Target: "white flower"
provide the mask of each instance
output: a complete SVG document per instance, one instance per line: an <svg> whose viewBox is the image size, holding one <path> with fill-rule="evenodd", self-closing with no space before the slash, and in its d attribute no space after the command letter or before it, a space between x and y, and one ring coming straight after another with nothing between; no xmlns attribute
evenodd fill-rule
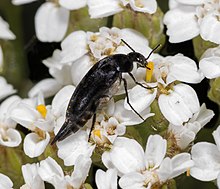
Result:
<svg viewBox="0 0 220 189"><path fill-rule="evenodd" d="M119 136L121 136L125 134L126 130L126 126L133 125L135 125L143 122L143 121L137 114L130 110L125 109L124 106L124 100L120 100L115 103L112 99L106 108L100 113L97 116L96 122L93 130L91 134L91 136L93 140L96 144L101 146L105 146L105 144L113 144L115 139ZM155 115L152 113L150 113L150 108L146 108L145 110L140 112L140 114L145 120L149 117Z"/></svg>
<svg viewBox="0 0 220 189"><path fill-rule="evenodd" d="M12 186L13 188L13 184L10 178L7 176L1 173L0 174L0 182L1 180L0 184L0 188L3 189L13 189Z"/></svg>
<svg viewBox="0 0 220 189"><path fill-rule="evenodd" d="M16 122L11 119L11 113L14 108L16 108L17 104L19 103L21 99L17 96L11 96L1 103L0 108L0 144L4 146L13 147L14 147L18 146L21 142L22 139L21 138L20 134L15 128L17 124Z"/></svg>
<svg viewBox="0 0 220 189"><path fill-rule="evenodd" d="M71 187L75 189L79 189L84 183L88 174L90 167L92 162L90 158L80 155L76 161L76 165L74 166L74 170L71 175L64 175L63 171L59 164L53 159L50 157L40 162L39 174L42 179L47 182L51 184L56 188L54 189L67 189Z"/></svg>
<svg viewBox="0 0 220 189"><path fill-rule="evenodd" d="M170 124L168 130L168 132L172 135L174 135L177 145L183 150L187 148L191 142L195 140L196 135L200 130L202 128L211 120L214 115L214 113L213 111L206 108L205 104L202 104L199 111L193 115L193 117L189 119L190 120L182 125L176 125Z"/></svg>
<svg viewBox="0 0 220 189"><path fill-rule="evenodd" d="M28 164L22 165L22 172L25 183L20 189L44 189L45 187L43 180L41 178L38 173L39 165L38 163L34 163L32 164Z"/></svg>
<svg viewBox="0 0 220 189"><path fill-rule="evenodd" d="M190 172L191 176L192 176L197 179L203 181L211 181L217 179L217 184L219 188L220 186L220 137L220 127L218 127L213 133L213 135L216 145L211 143L205 142L200 142L194 145L193 145L191 153L192 155L192 159L195 163L194 167L191 168Z"/></svg>
<svg viewBox="0 0 220 189"><path fill-rule="evenodd" d="M167 95L165 94L161 94L158 99L159 109L160 107L161 112L167 120L171 123L175 125L181 125L185 122L189 121L189 120L194 114L195 113L199 111L199 107L200 107L198 98L196 93L193 88L188 85L184 84L179 84L175 86L174 85L173 90L167 91L170 93Z"/></svg>
<svg viewBox="0 0 220 189"><path fill-rule="evenodd" d="M57 49L58 50L55 50L52 56L53 57L48 58L44 60L43 59L43 63L49 68L49 73L55 78L54 82L57 82L59 88L59 84L65 85L72 84L71 71L71 67L72 63L62 63L61 60L62 60L61 51ZM50 84L49 86L51 86Z"/></svg>
<svg viewBox="0 0 220 189"><path fill-rule="evenodd" d="M117 171L114 169L109 169L105 172L100 169L99 168L96 172L95 178L96 184L98 189L117 189Z"/></svg>
<svg viewBox="0 0 220 189"><path fill-rule="evenodd" d="M32 98L39 95L39 93L43 93L43 94L45 98L53 96L57 92L61 89L62 85L55 79L51 78L46 78L48 79L44 79L39 82L33 87L32 87L28 93L28 95L31 99Z"/></svg>
<svg viewBox="0 0 220 189"><path fill-rule="evenodd" d="M93 151L95 147L95 145L91 145L88 141L88 135L86 131L80 130L79 131L73 134L62 141L58 142L57 141L58 153L58 157L59 157L64 160L64 163L66 166L75 165L76 163L77 158L81 155L83 155L89 157L91 156Z"/></svg>
<svg viewBox="0 0 220 189"><path fill-rule="evenodd" d="M14 89L12 85L7 83L6 79L4 77L0 76L0 100L4 99L6 97L15 93L16 92L18 91Z"/></svg>
<svg viewBox="0 0 220 189"><path fill-rule="evenodd" d="M199 63L199 67L201 71L204 75L206 77L209 79L211 79L215 78L220 77L220 46L217 47L208 49L207 49L203 55L202 56Z"/></svg>
<svg viewBox="0 0 220 189"><path fill-rule="evenodd" d="M21 5L29 3L30 3L38 0L12 0L12 4L17 5Z"/></svg>
<svg viewBox="0 0 220 189"><path fill-rule="evenodd" d="M18 105L16 108L14 108L11 115L12 119L26 128L34 132L35 133L31 133L27 134L24 140L24 150L25 154L32 158L41 155L45 149L50 140L50 136L48 132L52 132L54 125L54 116L51 111L51 107L49 106L45 106L44 100L42 95L39 95L38 98L26 99L22 100Z"/></svg>
<svg viewBox="0 0 220 189"><path fill-rule="evenodd" d="M151 14L155 13L157 8L157 4L155 0L132 0L128 1L122 0L107 0L103 1L99 0L88 0L88 3L89 13L92 19L93 18L100 18L109 16L120 12L124 10L123 6L127 6L129 4L131 8L135 11L147 13Z"/></svg>
<svg viewBox="0 0 220 189"><path fill-rule="evenodd" d="M167 85L175 81L179 81L189 83L199 83L203 79L203 75L198 71L196 63L191 59L181 54L178 54L174 56L171 56L156 58L152 60L155 64L154 67L153 77L155 77L157 81L164 85Z"/></svg>
<svg viewBox="0 0 220 189"><path fill-rule="evenodd" d="M219 44L220 44L220 34L219 36L220 23L218 17L220 14L219 9L219 5L220 7L219 1L211 0L184 1L176 0L172 0L170 3L170 10L166 13L164 18L164 22L167 26L168 30L167 29L167 34L170 38L169 39L170 42L176 43L188 40L193 38L200 34L203 39Z"/></svg>
<svg viewBox="0 0 220 189"><path fill-rule="evenodd" d="M118 174L121 178L119 182L120 187L126 189L134 187L142 189L144 186L149 188L155 184L162 184L168 180L173 178L181 174L193 165L193 163L188 153L182 153L177 155L172 158L165 157L167 146L167 142L161 136L157 135L151 135L148 139L145 152L143 150L140 144L135 141L135 140L122 137L118 137L115 141L113 146L109 152L105 152L102 157L103 162L107 167L114 168L118 169Z"/></svg>
<svg viewBox="0 0 220 189"><path fill-rule="evenodd" d="M55 41L57 42L62 40L67 30L69 18L69 12L66 8L60 7L58 7L55 3L49 2L45 2L45 3L41 5L39 9L37 11L35 17L35 28L37 37L40 41L47 42L51 42Z"/></svg>

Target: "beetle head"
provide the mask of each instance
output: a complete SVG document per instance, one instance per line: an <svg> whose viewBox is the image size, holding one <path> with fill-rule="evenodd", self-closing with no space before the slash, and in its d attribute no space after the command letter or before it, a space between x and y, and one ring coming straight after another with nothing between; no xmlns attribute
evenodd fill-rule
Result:
<svg viewBox="0 0 220 189"><path fill-rule="evenodd" d="M139 66L144 67L146 67L147 62L145 57L141 54L137 52L132 52L128 54L129 58L132 62L137 62Z"/></svg>

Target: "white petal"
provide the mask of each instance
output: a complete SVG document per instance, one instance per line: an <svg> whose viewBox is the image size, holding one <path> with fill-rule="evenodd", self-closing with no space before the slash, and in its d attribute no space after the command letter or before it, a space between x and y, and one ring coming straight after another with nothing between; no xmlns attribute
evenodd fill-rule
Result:
<svg viewBox="0 0 220 189"><path fill-rule="evenodd" d="M199 63L199 67L204 75L209 79L211 79L215 78L220 77L220 57L216 56L212 56L214 57L209 57L201 59Z"/></svg>
<svg viewBox="0 0 220 189"><path fill-rule="evenodd" d="M0 144L4 146L10 147L14 147L19 146L19 145L21 142L22 141L20 133L16 130L12 128L8 128L10 129L6 130L5 135L4 133L5 136L2 136L0 131ZM8 140L3 139L6 137L7 139Z"/></svg>
<svg viewBox="0 0 220 189"><path fill-rule="evenodd" d="M195 15L195 8L197 7L191 6L193 7L187 6L183 6L169 10L165 15L164 18L164 24L167 25L167 34L169 37L169 41L172 43L176 43L185 41L193 38L199 34L199 28Z"/></svg>
<svg viewBox="0 0 220 189"><path fill-rule="evenodd" d="M75 164L73 173L72 173L71 177L68 177L68 181L74 189L75 188L80 188L85 181L88 175L92 162L91 158L87 156L81 155L77 158L77 159Z"/></svg>
<svg viewBox="0 0 220 189"><path fill-rule="evenodd" d="M205 40L207 40L215 43L220 44L220 36L219 32L220 28L220 23L218 19L215 14L207 14L202 20L200 27L201 28L200 33L201 37Z"/></svg>
<svg viewBox="0 0 220 189"><path fill-rule="evenodd" d="M74 134L73 134L62 141L57 143L58 151L58 157L59 157L64 160L64 163L66 166L75 165L76 161L76 160L80 155L91 156L95 146L91 146L88 142L88 136L86 132L81 130L79 130L79 131Z"/></svg>
<svg viewBox="0 0 220 189"><path fill-rule="evenodd" d="M61 88L61 84L58 83L55 79L49 78L48 79L44 79L39 82L28 92L28 96L31 97L37 96L40 92L42 92L44 97L46 98L52 96Z"/></svg>
<svg viewBox="0 0 220 189"><path fill-rule="evenodd" d="M61 61L63 57L61 55L61 50L56 49L53 53L52 57L50 57L42 61L49 69L49 71L50 75L54 77L58 82L64 85L71 84L72 84L71 74L70 69L72 63L61 63Z"/></svg>
<svg viewBox="0 0 220 189"><path fill-rule="evenodd" d="M149 45L149 43L145 36L141 33L133 29L127 28L123 29L121 29L121 35L122 39L124 39L135 51L140 53L147 57L151 51L151 48L147 45ZM126 54L132 51L125 45L121 46L119 46L116 50L117 53L124 53Z"/></svg>
<svg viewBox="0 0 220 189"><path fill-rule="evenodd" d="M143 170L145 168L144 157L144 152L142 148L138 142L133 139L130 139L122 137L118 137L115 141L112 148L110 152L110 157L111 161L115 167L116 168L118 169L120 173L118 174L125 174L130 172Z"/></svg>
<svg viewBox="0 0 220 189"><path fill-rule="evenodd" d="M86 33L83 31L75 31L70 34L62 41L61 46L62 50L61 52L61 56L63 57L61 62L64 63L77 60L79 58L86 54L88 51L87 46Z"/></svg>
<svg viewBox="0 0 220 189"><path fill-rule="evenodd" d="M119 184L121 188L126 189L143 189L145 188L144 184L145 185L144 181L145 179L143 175L137 172L132 172L134 173L130 173L123 175L119 181Z"/></svg>
<svg viewBox="0 0 220 189"><path fill-rule="evenodd" d="M156 12L157 6L157 2L154 0L142 0L138 1L134 0L130 0L130 5L133 10L146 13L152 14ZM137 3L137 1L139 5L140 4L138 7Z"/></svg>
<svg viewBox="0 0 220 189"><path fill-rule="evenodd" d="M196 144L192 147L191 155L192 153L192 160L193 160L195 164L194 167L191 168L190 173L193 177L199 180L206 181L210 181L216 179L220 171L220 153L217 148L217 146L211 143L204 142L200 142Z"/></svg>
<svg viewBox="0 0 220 189"><path fill-rule="evenodd" d="M199 5L203 4L206 0L176 0L177 2L188 5Z"/></svg>
<svg viewBox="0 0 220 189"><path fill-rule="evenodd" d="M0 77L0 100L16 92L16 91L11 84L8 84L5 78L1 76Z"/></svg>
<svg viewBox="0 0 220 189"><path fill-rule="evenodd" d="M41 178L38 173L39 164L35 164L35 163L33 164L28 164L22 165L22 171L23 177L25 181L26 184L32 189L44 189L45 187L43 180Z"/></svg>
<svg viewBox="0 0 220 189"><path fill-rule="evenodd" d="M171 159L168 157L166 157L162 162L157 172L158 172L158 174L160 181L164 182L165 181L169 179L170 173L172 173L172 166Z"/></svg>
<svg viewBox="0 0 220 189"><path fill-rule="evenodd" d="M46 147L50 140L50 136L46 131L46 138L42 140L36 133L31 133L26 136L24 140L24 150L25 154L32 158L35 157L37 157L41 155L44 151Z"/></svg>
<svg viewBox="0 0 220 189"><path fill-rule="evenodd" d="M85 4L87 3L86 0L74 1L76 0L59 0L59 4L63 7L70 10L76 10L81 8L87 5Z"/></svg>
<svg viewBox="0 0 220 189"><path fill-rule="evenodd" d="M198 98L195 91L194 92L193 88L185 84L179 84L175 86L174 87L174 91L172 92L168 95L161 94L158 99L159 107L162 113L168 121L175 125L181 125L184 123L182 122L187 122L193 115L195 113L199 111L199 103Z"/></svg>
<svg viewBox="0 0 220 189"><path fill-rule="evenodd" d="M71 69L72 77L72 81L75 86L77 86L82 79L85 75L90 69L93 65L91 61L89 56L88 55L84 55L84 56L75 61L72 65Z"/></svg>
<svg viewBox="0 0 220 189"><path fill-rule="evenodd" d="M4 62L3 58L4 60L1 44L0 47L0 68L2 71L3 67L3 60Z"/></svg>
<svg viewBox="0 0 220 189"><path fill-rule="evenodd" d="M104 0L106 1L100 0L88 0L88 4L89 12L91 18L100 18L105 17L116 14L117 13L122 11L123 10L118 0Z"/></svg>
<svg viewBox="0 0 220 189"><path fill-rule="evenodd" d="M172 168L173 168L172 172L169 177L169 179L174 178L185 172L194 165L194 162L192 161L189 153L181 153L179 154L178 154L171 159L172 163Z"/></svg>
<svg viewBox="0 0 220 189"><path fill-rule="evenodd" d="M196 63L191 59L180 54L173 56L167 60L173 63L172 64L170 67L169 72L169 73L167 77L167 82L168 84L176 80L189 83L199 83L203 79L203 75L199 72L198 71Z"/></svg>
<svg viewBox="0 0 220 189"><path fill-rule="evenodd" d="M220 151L220 126L218 126L218 127L212 134L213 136L218 149L219 149L219 153Z"/></svg>
<svg viewBox="0 0 220 189"><path fill-rule="evenodd" d="M117 101L115 105L115 110L113 116L117 118L121 124L126 125L135 125L143 122L143 120L135 113L133 111L127 110L124 107L124 100L119 100L121 101ZM145 120L149 117L153 116L154 114L155 113L150 113L150 109L149 107L144 110L145 111L140 112L140 114Z"/></svg>
<svg viewBox="0 0 220 189"><path fill-rule="evenodd" d="M0 39L4 39L9 40L15 39L17 37L10 31L9 26L9 24L0 17Z"/></svg>
<svg viewBox="0 0 220 189"><path fill-rule="evenodd" d="M38 118L39 112L36 111L38 110L33 109L32 106L29 105L23 102L20 102L16 108L11 112L11 118L17 122L18 123L27 128L34 131L35 127L32 123Z"/></svg>
<svg viewBox="0 0 220 189"><path fill-rule="evenodd" d="M75 87L71 85L70 85L63 87L54 97L52 103L52 108L53 114L57 117L61 116L62 114L63 116L67 108L67 106L72 95L75 89Z"/></svg>
<svg viewBox="0 0 220 189"><path fill-rule="evenodd" d="M14 120L11 119L11 112L16 108L18 104L21 100L20 96L14 95L9 97L1 103L0 109L0 113L1 127L5 128L3 129L11 128L15 128L17 124Z"/></svg>
<svg viewBox="0 0 220 189"><path fill-rule="evenodd" d="M147 142L146 147L145 153L145 157L149 165L154 167L158 167L164 158L166 153L167 145L167 141L164 139L159 135L150 135Z"/></svg>
<svg viewBox="0 0 220 189"><path fill-rule="evenodd" d="M13 184L10 178L7 176L1 173L0 174L0 180L1 180L0 184L0 188L3 189L12 189L13 185Z"/></svg>
<svg viewBox="0 0 220 189"><path fill-rule="evenodd" d="M38 0L12 0L12 4L15 5L21 5L29 3L36 1Z"/></svg>
<svg viewBox="0 0 220 189"><path fill-rule="evenodd" d="M62 40L66 32L68 25L69 16L69 12L67 9L60 7L56 6L56 3L47 2L43 4L42 4L38 10L37 11L35 17L35 28L37 37L40 41L45 42L58 42Z"/></svg>
<svg viewBox="0 0 220 189"><path fill-rule="evenodd" d="M217 185L219 189L220 187L220 172L217 177Z"/></svg>
<svg viewBox="0 0 220 189"><path fill-rule="evenodd" d="M197 121L200 123L201 127L205 126L213 117L215 115L213 111L209 109L207 109L205 104L204 102L200 108L200 110L197 115L196 120Z"/></svg>
<svg viewBox="0 0 220 189"><path fill-rule="evenodd" d="M60 186L60 188L66 188L66 184L67 184L65 180L64 179L64 174L61 167L60 166L55 160L50 157L48 157L48 158L40 162L40 166L38 170L38 172L41 178L45 181L50 183L56 187L58 189L59 187L57 186Z"/></svg>
<svg viewBox="0 0 220 189"><path fill-rule="evenodd" d="M157 90L152 91L144 88L138 85L135 86L135 87L131 89L128 93L129 99L129 101L132 106L137 112L141 112L147 108L148 108L155 98L157 93ZM124 105L126 109L131 110L131 108L127 102L127 96L125 99L125 105Z"/></svg>
<svg viewBox="0 0 220 189"><path fill-rule="evenodd" d="M98 189L117 189L117 171L114 169L109 169L105 172L99 169L96 172L95 178L96 184Z"/></svg>

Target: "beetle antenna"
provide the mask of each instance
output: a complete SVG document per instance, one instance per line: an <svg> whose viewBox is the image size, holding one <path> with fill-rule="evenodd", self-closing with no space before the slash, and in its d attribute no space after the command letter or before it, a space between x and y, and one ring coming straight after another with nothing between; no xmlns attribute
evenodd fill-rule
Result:
<svg viewBox="0 0 220 189"><path fill-rule="evenodd" d="M158 44L149 54L146 59L145 57L145 60L148 60L150 56L151 56L153 52L161 46L161 44Z"/></svg>
<svg viewBox="0 0 220 189"><path fill-rule="evenodd" d="M121 39L122 42L127 46L134 52L136 52L125 40Z"/></svg>

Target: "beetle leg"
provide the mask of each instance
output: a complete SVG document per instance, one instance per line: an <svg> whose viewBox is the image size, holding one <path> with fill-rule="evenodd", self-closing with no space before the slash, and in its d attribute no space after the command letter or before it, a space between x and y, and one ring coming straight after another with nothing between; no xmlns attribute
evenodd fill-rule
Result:
<svg viewBox="0 0 220 189"><path fill-rule="evenodd" d="M141 83L137 82L135 78L132 73L128 72L128 73L132 79L133 79L136 84L142 87L148 89L152 89L157 87L147 87L145 86Z"/></svg>
<svg viewBox="0 0 220 189"><path fill-rule="evenodd" d="M96 113L94 113L92 120L92 124L89 134L88 141L90 139L92 131L94 127L96 120Z"/></svg>
<svg viewBox="0 0 220 189"><path fill-rule="evenodd" d="M134 109L130 103L127 89L127 83L126 79L122 78L123 82L124 82L124 86L127 99L127 102L133 111L144 121L144 118Z"/></svg>

